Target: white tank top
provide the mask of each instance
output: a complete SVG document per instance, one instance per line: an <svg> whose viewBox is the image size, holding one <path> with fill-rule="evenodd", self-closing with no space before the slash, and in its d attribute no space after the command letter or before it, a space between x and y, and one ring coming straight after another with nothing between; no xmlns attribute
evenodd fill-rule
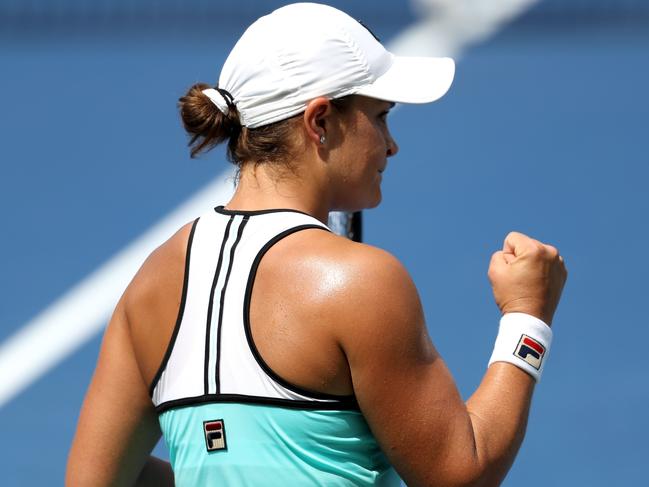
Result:
<svg viewBox="0 0 649 487"><path fill-rule="evenodd" d="M150 392L158 413L176 407L209 402L244 402L286 405L322 409L358 409L354 396L337 396L305 390L289 383L273 372L260 355L252 338L249 317L252 288L259 263L271 246L286 236L304 229L328 229L323 223L306 214L291 210L233 211L218 207L195 220L189 237L182 298L174 331L161 365L151 384Z"/></svg>

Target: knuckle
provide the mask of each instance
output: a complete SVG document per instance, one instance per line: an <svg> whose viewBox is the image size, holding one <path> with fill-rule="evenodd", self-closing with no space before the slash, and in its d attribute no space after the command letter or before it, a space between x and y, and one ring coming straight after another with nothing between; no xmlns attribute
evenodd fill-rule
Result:
<svg viewBox="0 0 649 487"><path fill-rule="evenodd" d="M530 247L530 252L534 254L535 255L539 255L543 254L546 250L546 246L544 245L540 242L535 240L531 240Z"/></svg>
<svg viewBox="0 0 649 487"><path fill-rule="evenodd" d="M559 257L559 252L557 248L552 245L547 245L546 243L545 247L546 251L549 256L550 257L554 259Z"/></svg>
<svg viewBox="0 0 649 487"><path fill-rule="evenodd" d="M500 266L497 260L494 259L490 264L487 271L487 275L490 280L498 279L497 278L501 271L500 270Z"/></svg>
<svg viewBox="0 0 649 487"><path fill-rule="evenodd" d="M506 239L507 240L513 239L517 239L519 240L522 238L528 238L527 236L520 232L516 231L511 231L507 234Z"/></svg>

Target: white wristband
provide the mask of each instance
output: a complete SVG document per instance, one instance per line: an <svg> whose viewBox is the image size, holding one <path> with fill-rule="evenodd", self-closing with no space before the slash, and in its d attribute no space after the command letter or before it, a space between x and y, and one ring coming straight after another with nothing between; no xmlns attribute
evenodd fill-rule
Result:
<svg viewBox="0 0 649 487"><path fill-rule="evenodd" d="M527 372L538 382L542 374L543 369L552 341L552 329L538 318L524 313L507 313L501 317L498 333L489 365L495 362L504 361L512 364Z"/></svg>

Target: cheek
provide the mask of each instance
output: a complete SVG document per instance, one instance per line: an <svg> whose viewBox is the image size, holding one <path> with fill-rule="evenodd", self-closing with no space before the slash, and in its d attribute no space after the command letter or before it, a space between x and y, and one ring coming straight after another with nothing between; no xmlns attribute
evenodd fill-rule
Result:
<svg viewBox="0 0 649 487"><path fill-rule="evenodd" d="M377 171L385 166L386 154L386 148L384 140L380 138L376 138L374 142L370 151L367 156L368 165L371 165L374 170Z"/></svg>
<svg viewBox="0 0 649 487"><path fill-rule="evenodd" d="M386 140L381 129L378 127L373 127L366 133L365 142L363 149L364 160L381 164L386 154Z"/></svg>

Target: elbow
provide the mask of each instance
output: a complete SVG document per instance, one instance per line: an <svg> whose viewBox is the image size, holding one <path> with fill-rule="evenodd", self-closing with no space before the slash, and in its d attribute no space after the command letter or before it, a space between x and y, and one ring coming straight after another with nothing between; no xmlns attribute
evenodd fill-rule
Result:
<svg viewBox="0 0 649 487"><path fill-rule="evenodd" d="M477 470L471 469L465 469L458 472L450 472L441 479L439 475L432 481L426 483L426 486L433 487L498 487L503 479L497 479L481 469Z"/></svg>
<svg viewBox="0 0 649 487"><path fill-rule="evenodd" d="M490 458L484 451L480 452L475 443L472 448L467 447L463 448L461 454L458 450L453 454L447 454L445 462L440 462L437 469L428 472L429 476L424 482L412 484L430 487L496 487L500 486L512 464L504 459Z"/></svg>
<svg viewBox="0 0 649 487"><path fill-rule="evenodd" d="M511 463L504 461L485 461L477 455L477 452L473 452L473 454L463 462L457 462L449 466L444 477L441 482L438 480L429 484L430 485L449 487L496 487L500 486L508 472Z"/></svg>
<svg viewBox="0 0 649 487"><path fill-rule="evenodd" d="M416 483L412 485L420 485L423 487L499 487L504 477L490 475L486 472L479 472L477 473L465 471L457 474L450 473L445 476L435 475L433 478L421 483Z"/></svg>

